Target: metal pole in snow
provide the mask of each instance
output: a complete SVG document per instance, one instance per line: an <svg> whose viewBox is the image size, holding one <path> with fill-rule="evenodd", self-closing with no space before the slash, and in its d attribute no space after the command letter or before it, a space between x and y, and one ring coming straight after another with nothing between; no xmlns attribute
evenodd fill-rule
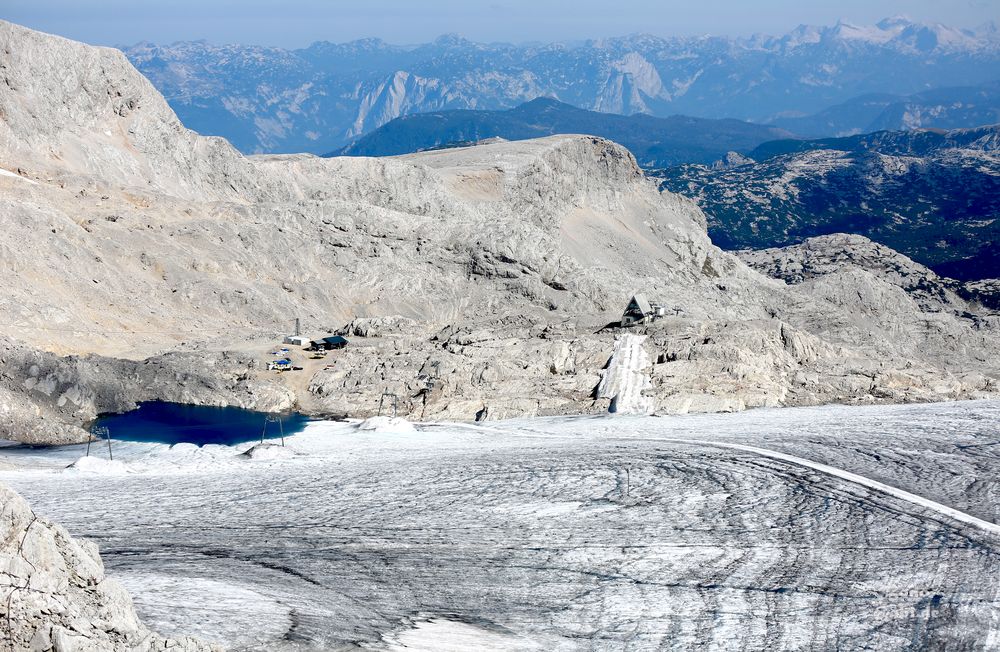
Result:
<svg viewBox="0 0 1000 652"><path fill-rule="evenodd" d="M111 449L111 440L109 428L102 426L96 426L91 428L89 435L86 455L89 457L92 442L103 438L108 441L109 453L109 458L113 460L113 455Z"/></svg>
<svg viewBox="0 0 1000 652"><path fill-rule="evenodd" d="M263 445L268 423L277 423L279 426L279 430L283 447L285 445L282 421L279 415L271 414L266 414L260 442Z"/></svg>

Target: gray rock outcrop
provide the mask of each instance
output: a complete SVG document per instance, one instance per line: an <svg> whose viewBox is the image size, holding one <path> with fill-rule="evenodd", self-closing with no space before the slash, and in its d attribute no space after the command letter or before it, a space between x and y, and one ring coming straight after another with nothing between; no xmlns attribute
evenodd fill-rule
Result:
<svg viewBox="0 0 1000 652"><path fill-rule="evenodd" d="M219 652L220 648L189 638L179 640L163 638L152 632L139 621L129 596L122 586L106 576L96 545L85 540L74 539L61 527L36 516L22 498L0 483L0 607L0 649L39 652L149 652L164 650L179 652Z"/></svg>
<svg viewBox="0 0 1000 652"><path fill-rule="evenodd" d="M62 357L20 344L0 335L0 430L5 438L30 443L61 444L87 441L88 435L85 427L100 414L129 411L142 401L158 400L203 405L225 405L270 412L289 409L295 402L295 394L284 385L260 376L256 371L257 361L251 356L227 352L173 352L139 361L92 355Z"/></svg>

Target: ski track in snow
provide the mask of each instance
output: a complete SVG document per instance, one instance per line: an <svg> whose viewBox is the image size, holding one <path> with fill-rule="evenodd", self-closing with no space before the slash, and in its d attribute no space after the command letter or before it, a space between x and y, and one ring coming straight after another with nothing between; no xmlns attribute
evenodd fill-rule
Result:
<svg viewBox="0 0 1000 652"><path fill-rule="evenodd" d="M145 621L166 634L190 633L244 650L396 649L571 650L722 649L726 650L989 649L1000 633L997 472L1000 461L1000 401L913 406L756 410L740 414L673 417L560 417L485 424L417 424L417 432L360 431L355 424L316 423L289 439L288 455L251 459L239 454L252 447L115 444L115 465L95 460L64 471L82 449L0 451L0 459L25 468L0 473L0 480L20 491L39 513L99 542L109 574L127 584Z"/></svg>

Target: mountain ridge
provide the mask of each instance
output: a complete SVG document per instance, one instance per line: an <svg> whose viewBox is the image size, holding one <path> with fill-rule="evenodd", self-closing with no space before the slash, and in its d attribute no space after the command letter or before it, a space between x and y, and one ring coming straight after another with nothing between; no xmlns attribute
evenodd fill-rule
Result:
<svg viewBox="0 0 1000 652"><path fill-rule="evenodd" d="M780 116L767 119L765 123L784 128L807 137L833 137L878 131L929 128L955 129L986 125L1000 122L1000 79L980 85L965 87L945 86L904 96L882 93L862 95L824 109L816 114L803 116Z"/></svg>
<svg viewBox="0 0 1000 652"><path fill-rule="evenodd" d="M894 23L864 31L843 26L806 28L780 37L723 38L719 37L664 38L646 35L600 39L574 45L547 44L535 45L480 44L454 37L404 48L369 39L341 45L321 42L296 50L262 47L182 43L164 47L144 44L124 48L131 61L163 92L186 125L202 133L226 136L243 152L328 152L404 114L452 109L508 109L541 96L552 96L577 107L620 113L687 114L702 118L732 118L762 122L784 112L812 113L873 91L907 96L929 87L982 84L1000 78L1000 41L994 32ZM919 32L935 35L931 41L920 40Z"/></svg>
<svg viewBox="0 0 1000 652"><path fill-rule="evenodd" d="M849 152L876 151L883 154L899 156L923 156L948 149L967 149L988 152L1000 149L1000 124L961 129L918 129L903 131L882 130L859 135L813 139L781 139L764 143L747 153L748 157L758 161L764 161L773 157L816 149L827 149Z"/></svg>
<svg viewBox="0 0 1000 652"><path fill-rule="evenodd" d="M607 138L627 147L643 167L663 167L684 162L711 162L731 151L747 152L756 145L774 139L792 135L779 129L729 119L717 120L679 116L660 118L642 114L626 116L582 110L549 97L536 99L505 111L459 110L414 114L398 118L327 156L390 156L500 137L506 140L520 140L558 134L588 134Z"/></svg>
<svg viewBox="0 0 1000 652"><path fill-rule="evenodd" d="M792 246L810 237L843 232L862 235L890 247L944 275L967 281L1000 277L998 218L1000 214L1000 125L966 130L886 132L831 139L778 141L761 145L747 157L719 166L683 165L652 172L663 188L691 197L707 212L713 241L727 249L755 249Z"/></svg>

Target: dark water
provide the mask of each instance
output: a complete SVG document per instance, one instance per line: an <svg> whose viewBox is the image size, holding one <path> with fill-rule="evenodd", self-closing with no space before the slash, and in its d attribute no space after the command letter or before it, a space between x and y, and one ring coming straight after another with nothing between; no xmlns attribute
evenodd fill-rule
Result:
<svg viewBox="0 0 1000 652"><path fill-rule="evenodd" d="M110 437L114 440L170 444L189 443L201 446L208 444L235 445L260 439L268 414L239 408L200 406L162 402L140 403L137 409L123 414L100 417L95 425L108 428ZM280 414L281 426L286 436L302 431L310 419L298 413ZM279 439L281 431L278 423L266 423L266 439Z"/></svg>

